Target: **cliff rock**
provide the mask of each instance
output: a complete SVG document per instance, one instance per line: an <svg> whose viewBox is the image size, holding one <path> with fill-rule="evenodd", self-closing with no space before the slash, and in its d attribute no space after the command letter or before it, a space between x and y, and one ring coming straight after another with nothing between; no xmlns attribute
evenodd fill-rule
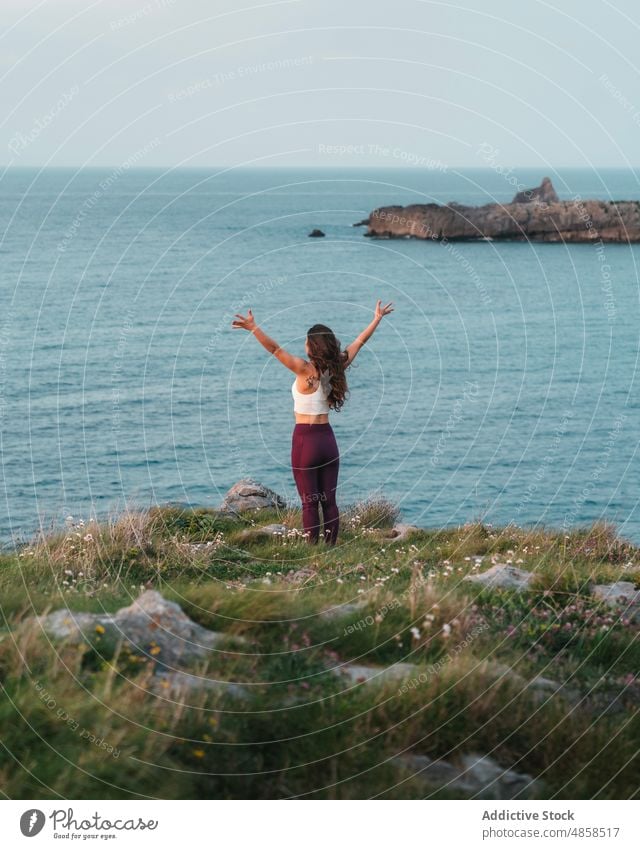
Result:
<svg viewBox="0 0 640 849"><path fill-rule="evenodd" d="M369 218L353 226L367 225L366 236L381 238L416 238L426 240L499 240L549 242L640 242L640 201L608 201L575 199L570 201L560 201L550 180L546 177L538 188L517 193L510 204L493 203L480 206L467 206L452 202L442 205L432 203L381 207L373 211Z"/></svg>

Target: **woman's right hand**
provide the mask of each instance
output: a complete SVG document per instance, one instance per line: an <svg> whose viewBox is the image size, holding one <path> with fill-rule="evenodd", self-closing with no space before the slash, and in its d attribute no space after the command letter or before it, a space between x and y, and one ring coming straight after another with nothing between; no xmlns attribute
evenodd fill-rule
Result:
<svg viewBox="0 0 640 849"><path fill-rule="evenodd" d="M389 313L393 312L393 307L392 309L393 302L389 302L386 306L382 307L382 301L379 299L376 304L375 313L375 318L379 320L384 316L389 314Z"/></svg>
<svg viewBox="0 0 640 849"><path fill-rule="evenodd" d="M246 330L252 332L257 326L251 309L249 309L246 317L239 314L235 314L236 318L232 323L232 327Z"/></svg>

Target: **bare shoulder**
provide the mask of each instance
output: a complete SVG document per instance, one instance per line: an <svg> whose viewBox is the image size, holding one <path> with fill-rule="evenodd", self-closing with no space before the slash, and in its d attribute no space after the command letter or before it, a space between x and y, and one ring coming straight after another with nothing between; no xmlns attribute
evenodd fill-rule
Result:
<svg viewBox="0 0 640 849"><path fill-rule="evenodd" d="M303 368L299 376L306 385L310 387L319 381L319 375L317 369L311 361L305 360Z"/></svg>

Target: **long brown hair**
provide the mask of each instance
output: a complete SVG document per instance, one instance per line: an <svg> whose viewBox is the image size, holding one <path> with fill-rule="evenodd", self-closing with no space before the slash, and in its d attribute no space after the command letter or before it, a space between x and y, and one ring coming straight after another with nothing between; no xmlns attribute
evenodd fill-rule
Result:
<svg viewBox="0 0 640 849"><path fill-rule="evenodd" d="M348 353L341 350L340 342L330 328L322 324L314 324L307 333L307 339L309 350L309 358L321 376L324 371L328 371L331 379L331 389L328 395L329 408L338 412L343 405L349 392L345 372Z"/></svg>

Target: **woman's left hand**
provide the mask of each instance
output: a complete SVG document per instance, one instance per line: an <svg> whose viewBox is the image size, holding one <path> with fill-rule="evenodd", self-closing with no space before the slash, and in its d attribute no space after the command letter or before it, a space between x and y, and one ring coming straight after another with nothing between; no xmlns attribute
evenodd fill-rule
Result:
<svg viewBox="0 0 640 849"><path fill-rule="evenodd" d="M257 325L252 312L250 308L248 311L248 315L245 317L240 314L235 314L237 319L232 322L232 327L240 329L244 329L251 332L255 329Z"/></svg>

